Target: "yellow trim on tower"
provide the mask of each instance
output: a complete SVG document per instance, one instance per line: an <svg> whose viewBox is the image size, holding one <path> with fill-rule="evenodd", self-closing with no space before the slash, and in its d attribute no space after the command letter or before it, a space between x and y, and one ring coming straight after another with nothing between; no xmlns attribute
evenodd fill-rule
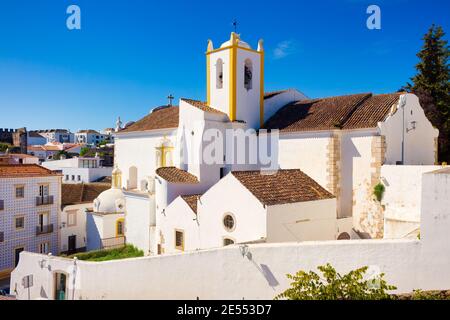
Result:
<svg viewBox="0 0 450 320"><path fill-rule="evenodd" d="M260 52L260 126L262 127L264 123L264 51Z"/></svg>
<svg viewBox="0 0 450 320"><path fill-rule="evenodd" d="M206 56L206 62L207 66L206 69L207 75L206 79L207 83L207 104L210 105L211 105L210 94L211 94L210 83L211 80L210 75L210 56L208 53Z"/></svg>
<svg viewBox="0 0 450 320"><path fill-rule="evenodd" d="M232 33L232 45L230 49L230 61L229 66L230 64L229 75L230 79L229 84L229 116L231 121L236 121L236 73L237 67L236 69L237 61L237 44L238 40L235 33Z"/></svg>

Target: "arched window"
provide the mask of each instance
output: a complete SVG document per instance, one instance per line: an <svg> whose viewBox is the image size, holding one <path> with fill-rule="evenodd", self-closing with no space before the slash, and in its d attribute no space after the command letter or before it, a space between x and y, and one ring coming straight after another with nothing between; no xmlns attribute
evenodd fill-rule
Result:
<svg viewBox="0 0 450 320"><path fill-rule="evenodd" d="M253 73L252 62L250 59L246 59L245 61L244 70L244 87L248 90L252 89L252 83Z"/></svg>
<svg viewBox="0 0 450 320"><path fill-rule="evenodd" d="M225 246L232 245L236 242L232 239L228 238L224 238L223 241L223 245Z"/></svg>
<svg viewBox="0 0 450 320"><path fill-rule="evenodd" d="M162 167L174 166L173 165L173 149L174 149L173 145L171 141L165 137L164 137L161 142L160 146L156 147L156 162L157 168Z"/></svg>
<svg viewBox="0 0 450 320"><path fill-rule="evenodd" d="M119 218L116 222L116 237L123 237L125 235L124 224L124 218Z"/></svg>
<svg viewBox="0 0 450 320"><path fill-rule="evenodd" d="M216 63L216 88L218 89L222 89L223 87L223 63L222 59L218 59Z"/></svg>

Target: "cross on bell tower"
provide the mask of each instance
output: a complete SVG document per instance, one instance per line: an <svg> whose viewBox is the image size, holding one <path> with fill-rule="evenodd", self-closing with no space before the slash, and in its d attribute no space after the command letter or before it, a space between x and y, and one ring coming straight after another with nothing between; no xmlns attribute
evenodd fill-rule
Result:
<svg viewBox="0 0 450 320"><path fill-rule="evenodd" d="M235 19L234 19L232 24L234 28L234 32L237 33L237 31L238 21Z"/></svg>
<svg viewBox="0 0 450 320"><path fill-rule="evenodd" d="M168 105L171 106L172 106L172 104L174 97L171 93L167 98L169 100Z"/></svg>

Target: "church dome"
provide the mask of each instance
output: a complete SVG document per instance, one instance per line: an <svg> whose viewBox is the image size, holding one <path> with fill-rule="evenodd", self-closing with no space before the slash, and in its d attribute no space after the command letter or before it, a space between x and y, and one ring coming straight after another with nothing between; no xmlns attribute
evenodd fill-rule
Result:
<svg viewBox="0 0 450 320"><path fill-rule="evenodd" d="M229 40L225 42L221 45L221 48L227 47L232 45L234 36L237 40L238 46L241 47L249 49L251 49L250 45L249 44L245 42L240 39L240 35L233 33L232 34L230 40Z"/></svg>
<svg viewBox="0 0 450 320"><path fill-rule="evenodd" d="M116 188L112 188L105 191L100 194L94 201L94 212L103 213L123 213L125 209L125 198L123 193L121 189Z"/></svg>

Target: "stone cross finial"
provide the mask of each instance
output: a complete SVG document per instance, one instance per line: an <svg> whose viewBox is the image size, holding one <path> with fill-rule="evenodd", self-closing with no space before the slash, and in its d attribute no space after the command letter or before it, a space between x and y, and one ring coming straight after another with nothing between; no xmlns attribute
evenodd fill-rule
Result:
<svg viewBox="0 0 450 320"><path fill-rule="evenodd" d="M171 94L166 98L169 100L169 104L167 105L172 106L172 102L174 98L175 97Z"/></svg>

